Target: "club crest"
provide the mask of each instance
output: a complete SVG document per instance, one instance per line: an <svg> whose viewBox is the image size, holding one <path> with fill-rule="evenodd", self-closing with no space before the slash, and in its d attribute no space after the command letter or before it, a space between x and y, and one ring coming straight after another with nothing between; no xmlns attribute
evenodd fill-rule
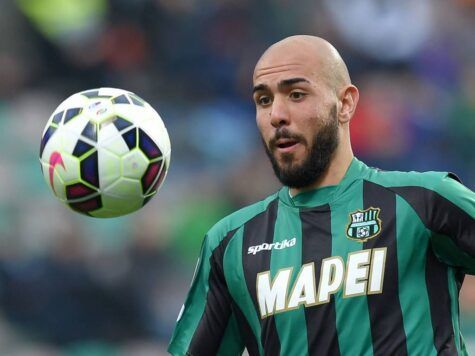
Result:
<svg viewBox="0 0 475 356"><path fill-rule="evenodd" d="M371 207L365 210L358 210L349 214L349 222L346 233L348 238L360 242L364 242L368 240L377 236L381 231L381 226L382 222L379 218L380 208L375 208Z"/></svg>

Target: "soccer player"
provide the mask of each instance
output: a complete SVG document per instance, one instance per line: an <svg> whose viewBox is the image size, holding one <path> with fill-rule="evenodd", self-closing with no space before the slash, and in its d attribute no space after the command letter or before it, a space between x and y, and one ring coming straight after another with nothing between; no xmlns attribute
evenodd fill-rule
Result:
<svg viewBox="0 0 475 356"><path fill-rule="evenodd" d="M369 167L354 157L350 142L350 122L358 102L358 90L351 82L346 66L336 49L322 38L308 36L292 36L272 45L257 62L253 77L257 124L275 173L285 187L264 200L242 209L221 220L206 235L192 285L176 326L168 351L174 355L240 355L245 347L251 355L462 355L466 352L459 324L458 295L465 273L475 273L475 194L460 183L454 174L441 172L387 172Z"/></svg>

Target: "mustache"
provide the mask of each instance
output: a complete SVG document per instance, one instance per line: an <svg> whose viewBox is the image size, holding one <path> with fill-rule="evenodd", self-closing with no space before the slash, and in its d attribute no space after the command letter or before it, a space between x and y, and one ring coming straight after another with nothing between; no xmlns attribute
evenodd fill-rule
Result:
<svg viewBox="0 0 475 356"><path fill-rule="evenodd" d="M269 141L269 149L274 150L277 146L277 141L280 139L290 139L303 144L306 145L307 143L305 137L302 135L295 133L292 132L286 128L281 128L283 129L277 129L274 135Z"/></svg>

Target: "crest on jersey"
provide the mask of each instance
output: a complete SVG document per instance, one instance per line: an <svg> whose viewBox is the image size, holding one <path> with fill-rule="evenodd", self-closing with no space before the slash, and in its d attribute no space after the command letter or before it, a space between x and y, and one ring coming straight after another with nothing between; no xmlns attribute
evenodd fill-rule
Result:
<svg viewBox="0 0 475 356"><path fill-rule="evenodd" d="M360 242L364 242L368 240L377 236L381 231L381 221L379 218L380 208L375 208L371 207L365 210L358 210L349 214L349 218L350 222L347 226L347 237L352 240Z"/></svg>

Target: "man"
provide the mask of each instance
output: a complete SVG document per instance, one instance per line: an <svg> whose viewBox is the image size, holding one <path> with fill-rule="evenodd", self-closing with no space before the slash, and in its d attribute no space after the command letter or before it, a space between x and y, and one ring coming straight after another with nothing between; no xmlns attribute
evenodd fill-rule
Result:
<svg viewBox="0 0 475 356"><path fill-rule="evenodd" d="M274 44L259 59L253 75L257 122L267 152L277 176L285 187L262 201L238 211L219 222L207 233L189 295L180 314L169 350L174 355L239 355L246 346L250 355L446 355L466 354L458 320L458 294L465 273L475 273L475 194L458 182L456 177L449 173L385 172L371 168L354 158L350 143L349 124L358 102L358 89L351 83L346 66L335 48L323 39L309 36L293 36Z"/></svg>

